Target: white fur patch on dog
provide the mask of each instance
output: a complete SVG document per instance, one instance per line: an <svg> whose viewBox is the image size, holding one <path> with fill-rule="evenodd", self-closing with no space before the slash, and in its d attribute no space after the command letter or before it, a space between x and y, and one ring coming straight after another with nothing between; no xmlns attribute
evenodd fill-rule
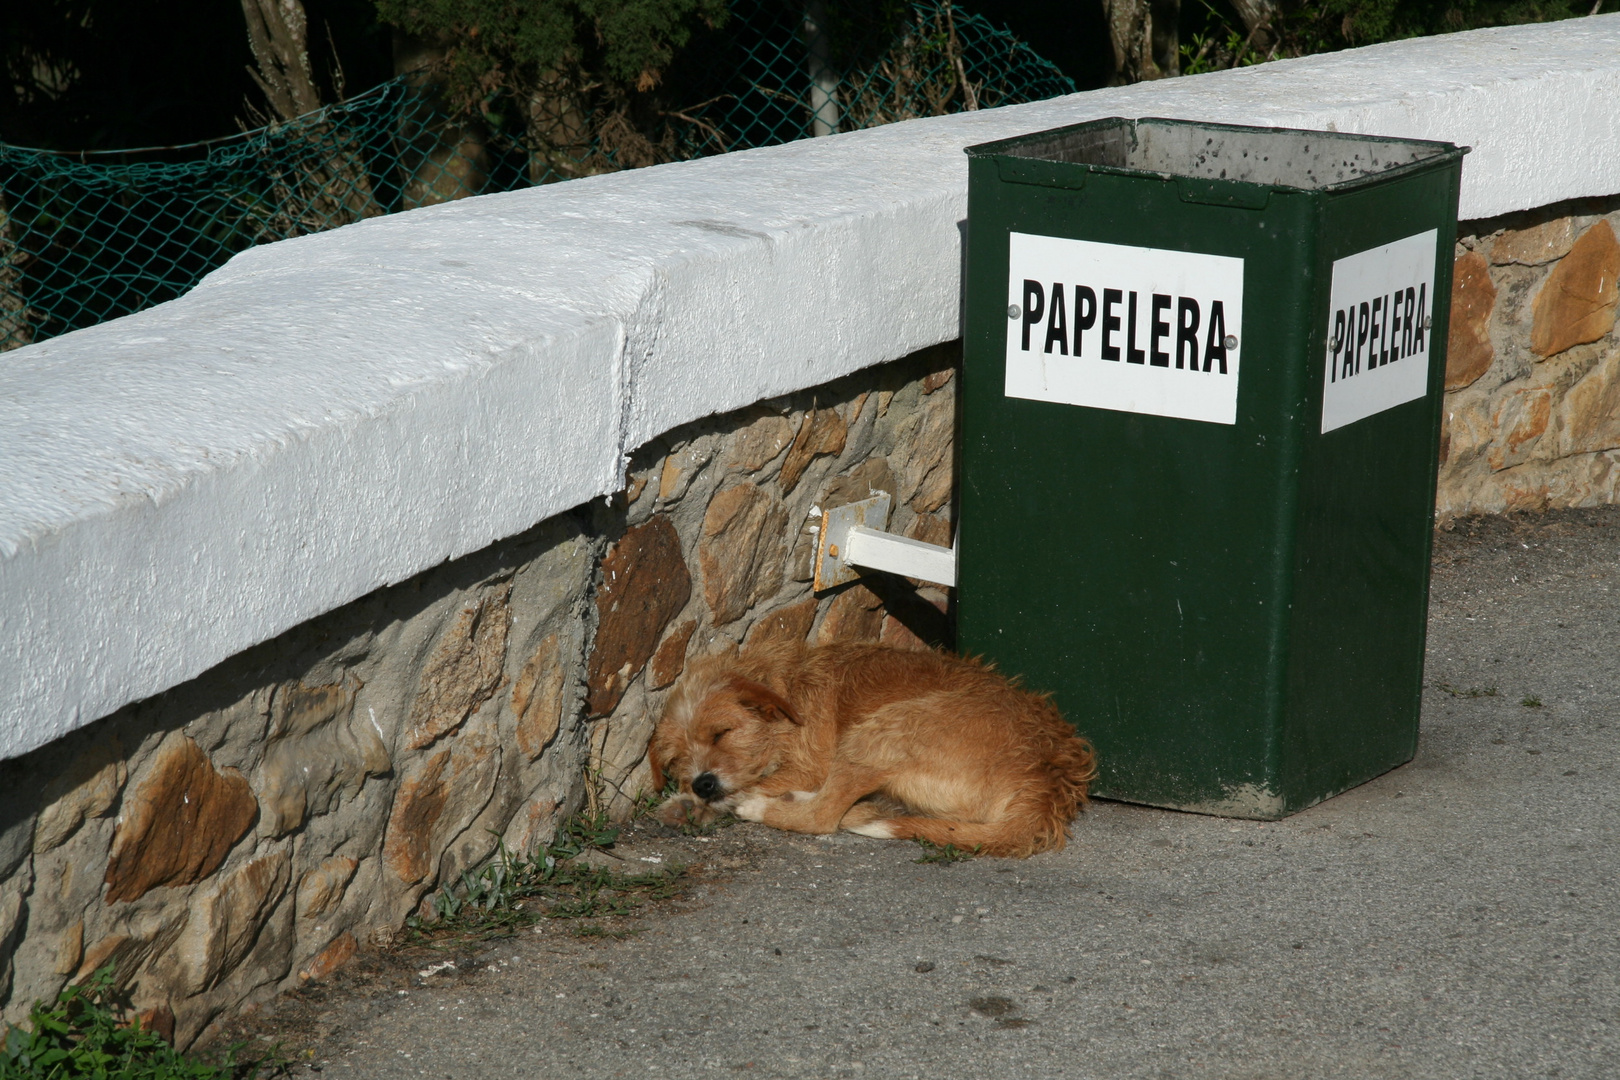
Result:
<svg viewBox="0 0 1620 1080"><path fill-rule="evenodd" d="M744 820L759 822L763 820L765 809L771 799L757 793L750 793L736 798L732 811L736 816Z"/></svg>
<svg viewBox="0 0 1620 1080"><path fill-rule="evenodd" d="M890 825L884 821L875 821L847 828L846 831L868 837L883 839L892 839L896 835Z"/></svg>
<svg viewBox="0 0 1620 1080"><path fill-rule="evenodd" d="M815 798L819 793L819 791L791 791L784 797L785 801L792 802L806 802Z"/></svg>

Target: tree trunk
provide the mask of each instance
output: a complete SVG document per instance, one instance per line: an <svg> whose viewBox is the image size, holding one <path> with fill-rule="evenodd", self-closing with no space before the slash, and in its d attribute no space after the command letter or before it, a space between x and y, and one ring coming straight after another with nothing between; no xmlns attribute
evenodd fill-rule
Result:
<svg viewBox="0 0 1620 1080"><path fill-rule="evenodd" d="M1255 46L1268 45L1275 39L1275 34L1271 32L1271 21L1278 14L1279 6L1274 0L1231 0L1233 7L1243 21Z"/></svg>
<svg viewBox="0 0 1620 1080"><path fill-rule="evenodd" d="M579 98L577 79L569 79L560 69L544 73L530 96L527 129L530 153L529 168L531 183L538 184L588 175L593 171L593 151L590 115Z"/></svg>
<svg viewBox="0 0 1620 1080"><path fill-rule="evenodd" d="M32 342L32 332L28 317L29 313L20 288L21 277L19 252L11 237L9 213L4 197L0 194L0 352L21 347Z"/></svg>
<svg viewBox="0 0 1620 1080"><path fill-rule="evenodd" d="M322 231L380 214L362 158L363 149L323 118L302 125L292 123L322 109L321 93L315 81L307 44L307 19L301 0L241 0L255 65L248 69L284 131L293 133L280 154L266 162L272 179L271 193L276 202L276 214L262 240Z"/></svg>
<svg viewBox="0 0 1620 1080"><path fill-rule="evenodd" d="M448 41L429 41L395 29L393 36L393 58L396 75L406 76L411 98L400 114L398 137L404 181L401 208L410 209L454 200L481 193L491 171L491 156L481 124L452 117L445 96L441 64L448 48Z"/></svg>
<svg viewBox="0 0 1620 1080"><path fill-rule="evenodd" d="M1179 20L1180 0L1103 0L1105 15L1108 23L1114 60L1114 70L1110 86L1179 75Z"/></svg>
<svg viewBox="0 0 1620 1080"><path fill-rule="evenodd" d="M307 19L300 0L241 0L255 63L249 71L279 120L288 121L320 108L320 95L314 80L307 47Z"/></svg>

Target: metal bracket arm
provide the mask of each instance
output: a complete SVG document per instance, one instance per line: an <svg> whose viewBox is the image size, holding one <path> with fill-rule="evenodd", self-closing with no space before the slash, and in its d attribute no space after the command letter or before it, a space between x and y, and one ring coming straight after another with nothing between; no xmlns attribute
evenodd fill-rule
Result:
<svg viewBox="0 0 1620 1080"><path fill-rule="evenodd" d="M956 550L885 532L892 500L887 492L874 492L873 497L820 513L815 564L814 590L821 591L858 579L861 570L877 570L954 587L956 575Z"/></svg>

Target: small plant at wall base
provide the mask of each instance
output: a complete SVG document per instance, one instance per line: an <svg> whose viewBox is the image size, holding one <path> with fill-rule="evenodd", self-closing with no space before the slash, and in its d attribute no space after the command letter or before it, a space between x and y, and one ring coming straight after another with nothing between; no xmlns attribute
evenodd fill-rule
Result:
<svg viewBox="0 0 1620 1080"><path fill-rule="evenodd" d="M240 1045L229 1047L216 1064L178 1052L159 1033L143 1025L139 1017L124 1019L114 991L114 966L109 964L83 982L65 987L51 1006L36 1001L26 1027L10 1025L0 1048L0 1080L74 1080L81 1077L102 1080L241 1080L288 1075L287 1063L273 1053L257 1059L239 1059Z"/></svg>
<svg viewBox="0 0 1620 1080"><path fill-rule="evenodd" d="M707 837L712 836L721 830L740 823L740 819L728 813L721 816L702 823L687 822L679 826L679 830L683 835L691 837Z"/></svg>
<svg viewBox="0 0 1620 1080"><path fill-rule="evenodd" d="M980 845L969 850L959 849L954 844L938 845L920 838L917 843L925 853L912 861L919 864L931 863L944 865L971 860L977 857L980 851Z"/></svg>
<svg viewBox="0 0 1620 1080"><path fill-rule="evenodd" d="M1475 698L1484 697L1497 697L1499 692L1497 687L1472 687L1465 690L1444 681L1437 681L1433 684L1436 689L1455 697Z"/></svg>
<svg viewBox="0 0 1620 1080"><path fill-rule="evenodd" d="M445 937L488 939L508 937L544 919L588 920L631 915L648 902L673 898L680 893L687 868L679 864L646 873L630 873L584 861L586 854L611 848L620 831L601 815L579 814L562 824L554 841L532 856L518 856L501 843L495 859L477 871L465 871L457 882L433 894L430 903L432 917L412 916L406 922L412 940L429 943ZM574 931L581 936L623 936L627 932L585 922Z"/></svg>

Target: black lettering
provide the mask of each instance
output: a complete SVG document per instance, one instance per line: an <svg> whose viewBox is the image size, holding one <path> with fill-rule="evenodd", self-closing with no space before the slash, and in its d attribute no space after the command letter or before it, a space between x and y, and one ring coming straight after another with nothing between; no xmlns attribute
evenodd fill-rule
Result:
<svg viewBox="0 0 1620 1080"><path fill-rule="evenodd" d="M1383 301L1383 297L1375 297L1371 302L1371 322L1368 343L1368 370L1375 368L1382 364L1380 349L1382 330L1380 314Z"/></svg>
<svg viewBox="0 0 1620 1080"><path fill-rule="evenodd" d="M1171 305L1172 297L1162 294L1152 294L1150 327L1151 331L1149 361L1152 366L1168 367L1170 358L1168 353L1160 348L1161 342L1169 336L1170 328L1169 323L1161 319L1161 313L1167 313Z"/></svg>
<svg viewBox="0 0 1620 1080"><path fill-rule="evenodd" d="M1137 364L1144 364L1146 357L1145 352L1137 347L1138 305L1138 294L1134 291L1129 292L1127 327L1127 352L1126 359L1128 363Z"/></svg>
<svg viewBox="0 0 1620 1080"><path fill-rule="evenodd" d="M1404 311L1402 325L1402 356L1410 356L1413 352L1413 346L1415 295L1415 289L1409 286L1404 293Z"/></svg>
<svg viewBox="0 0 1620 1080"><path fill-rule="evenodd" d="M1338 365L1338 358L1343 349L1345 342L1345 314L1343 309L1336 311L1333 331L1329 346L1332 351L1329 362L1330 383L1336 382Z"/></svg>
<svg viewBox="0 0 1620 1080"><path fill-rule="evenodd" d="M1419 288L1416 313L1416 322L1414 336L1414 352L1426 352L1425 334L1428 329L1426 313L1426 283L1422 283Z"/></svg>
<svg viewBox="0 0 1620 1080"><path fill-rule="evenodd" d="M1074 291L1075 325L1073 337L1073 355L1078 358L1082 355L1082 332L1091 328L1095 325L1097 314L1097 300L1095 292L1089 287L1077 284Z"/></svg>
<svg viewBox="0 0 1620 1080"><path fill-rule="evenodd" d="M1178 304L1178 324L1176 366L1180 370L1184 365L1194 371L1198 370L1199 352L1197 333L1200 325L1200 309L1196 299L1189 297L1180 297Z"/></svg>
<svg viewBox="0 0 1620 1080"><path fill-rule="evenodd" d="M1396 290L1392 296L1391 302L1386 306L1386 310L1389 314L1389 324L1387 337L1389 360L1394 361L1401 359L1402 297L1400 290Z"/></svg>
<svg viewBox="0 0 1620 1080"><path fill-rule="evenodd" d="M1219 374L1227 374L1227 352L1225 341L1224 305L1222 301L1216 300L1211 303L1203 366L1203 372L1211 372L1212 363L1219 362Z"/></svg>
<svg viewBox="0 0 1620 1080"><path fill-rule="evenodd" d="M1113 312L1124 296L1121 290L1104 288L1103 293L1103 302L1101 358L1108 361L1118 361L1121 357L1120 348L1112 343L1112 334L1121 327L1121 319Z"/></svg>
<svg viewBox="0 0 1620 1080"><path fill-rule="evenodd" d="M1028 351L1030 347L1030 328L1042 320L1044 312L1044 291L1040 283L1026 278L1023 287L1022 351Z"/></svg>
<svg viewBox="0 0 1620 1080"><path fill-rule="evenodd" d="M1390 295L1386 294L1383 299L1384 322L1380 348L1380 365L1386 365L1393 359L1399 358L1391 355L1389 329L1391 301Z"/></svg>
<svg viewBox="0 0 1620 1080"><path fill-rule="evenodd" d="M1353 305L1348 309L1342 310L1339 314L1344 321L1345 331L1340 350L1340 377L1348 378L1355 374L1354 367L1355 343L1355 309Z"/></svg>
<svg viewBox="0 0 1620 1080"><path fill-rule="evenodd" d="M1052 287L1045 342L1043 352L1047 354L1051 353L1054 342L1058 345L1061 355L1068 355L1067 325L1063 283L1054 283Z"/></svg>
<svg viewBox="0 0 1620 1080"><path fill-rule="evenodd" d="M1355 347L1355 361L1353 374L1360 374L1362 367L1362 350L1368 341L1370 325L1370 311L1368 302L1361 302L1357 310L1357 331Z"/></svg>

